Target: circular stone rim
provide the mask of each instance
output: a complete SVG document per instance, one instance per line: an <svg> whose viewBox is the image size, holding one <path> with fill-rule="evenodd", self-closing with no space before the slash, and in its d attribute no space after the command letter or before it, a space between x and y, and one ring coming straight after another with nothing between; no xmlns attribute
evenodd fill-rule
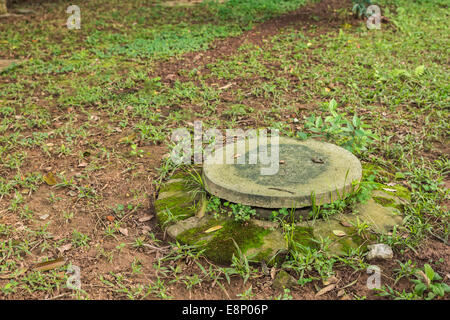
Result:
<svg viewBox="0 0 450 320"><path fill-rule="evenodd" d="M206 190L211 194L228 201L256 207L269 208L300 208L312 205L312 191L306 193L297 191L292 193L292 186L290 193L279 191L278 194L272 191L273 194L255 193L248 192L248 187L245 191L241 185L223 183L223 169L219 174L212 171L219 168L216 166L229 166L233 164L209 164L207 159L204 163L202 175ZM339 176L334 176L333 181L344 181L341 187L335 186L332 188L322 185L314 189L315 199L315 204L320 205L334 201L340 198L345 198L354 187L353 182L355 181L360 182L362 175L362 167L358 158L346 149L330 143L315 140L311 139L303 141L285 137L279 137L279 144L293 144L302 145L311 148L315 151L323 152L329 157L333 157L333 159L338 159L337 163L346 164L345 168L335 165L330 168L339 171ZM314 178L314 181L322 179L322 184L328 180L324 178L328 170ZM340 159L336 158L336 153L340 153ZM305 186L297 183L296 187ZM225 149L228 145L221 147Z"/></svg>

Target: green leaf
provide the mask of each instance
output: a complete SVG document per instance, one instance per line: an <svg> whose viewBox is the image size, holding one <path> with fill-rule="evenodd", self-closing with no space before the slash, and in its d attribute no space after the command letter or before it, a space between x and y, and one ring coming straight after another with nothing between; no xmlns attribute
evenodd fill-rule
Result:
<svg viewBox="0 0 450 320"><path fill-rule="evenodd" d="M434 293L440 296L441 297L443 297L445 293L442 284L436 284L432 286L432 289L433 293Z"/></svg>
<svg viewBox="0 0 450 320"><path fill-rule="evenodd" d="M306 133L302 132L298 132L297 134L298 138L300 138L301 140L305 140L309 137L308 136Z"/></svg>
<svg viewBox="0 0 450 320"><path fill-rule="evenodd" d="M415 287L415 291L418 295L422 296L424 292L427 288L427 286L423 283L418 283Z"/></svg>
<svg viewBox="0 0 450 320"><path fill-rule="evenodd" d="M445 283L442 284L445 294L446 293L450 293L450 286L449 286Z"/></svg>
<svg viewBox="0 0 450 320"><path fill-rule="evenodd" d="M321 117L317 117L315 122L315 126L318 128L322 127L323 122Z"/></svg>
<svg viewBox="0 0 450 320"><path fill-rule="evenodd" d="M333 98L329 103L329 111L332 113L336 110L337 104L336 100Z"/></svg>
<svg viewBox="0 0 450 320"><path fill-rule="evenodd" d="M416 67L414 72L416 76L421 76L423 75L425 70L425 66L424 65L420 65L422 66L418 66L417 69Z"/></svg>
<svg viewBox="0 0 450 320"><path fill-rule="evenodd" d="M430 281L433 281L435 273L431 266L429 264L425 264L424 266L424 270L426 275Z"/></svg>
<svg viewBox="0 0 450 320"><path fill-rule="evenodd" d="M427 300L432 300L435 296L436 295L432 292L429 292L428 295Z"/></svg>
<svg viewBox="0 0 450 320"><path fill-rule="evenodd" d="M396 172L395 175L395 179L405 179L406 177L404 173L400 172Z"/></svg>

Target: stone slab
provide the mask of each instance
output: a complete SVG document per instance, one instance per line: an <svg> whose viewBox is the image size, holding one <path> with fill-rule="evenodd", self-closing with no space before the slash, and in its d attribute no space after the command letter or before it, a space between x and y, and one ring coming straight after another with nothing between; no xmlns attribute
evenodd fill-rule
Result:
<svg viewBox="0 0 450 320"><path fill-rule="evenodd" d="M203 170L203 176L206 188L208 192L221 198L233 202L256 207L271 208L298 208L312 205L313 200L317 204L329 203L345 196L352 188L352 182L359 182L362 174L362 169L359 161L353 154L342 148L332 144L312 140L302 141L290 138L280 137L279 144L278 170L275 174L263 175L261 169L269 167L260 163L259 150L255 148L255 139L247 139L241 155L235 145L231 144L224 146L221 152L217 152L206 159ZM258 155L258 161L255 165L249 163L250 153L256 150ZM267 147L269 158L271 147L270 143ZM236 148L229 152L228 148ZM245 161L244 165L238 161Z"/></svg>

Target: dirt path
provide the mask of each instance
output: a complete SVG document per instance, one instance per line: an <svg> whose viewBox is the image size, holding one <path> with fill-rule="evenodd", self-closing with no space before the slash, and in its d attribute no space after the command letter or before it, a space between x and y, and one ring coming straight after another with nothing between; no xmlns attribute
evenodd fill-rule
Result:
<svg viewBox="0 0 450 320"><path fill-rule="evenodd" d="M167 83L171 83L176 80L185 81L188 79L178 73L184 69L190 70L204 66L219 59L230 56L236 53L238 48L247 42L256 45L262 45L264 40L269 39L280 32L283 28L294 27L303 30L306 34L319 36L321 34L338 30L340 26L345 23L350 23L357 24L360 22L351 16L344 17L340 17L338 13L340 9L348 9L351 5L351 0L326 0L304 6L294 11L264 22L255 26L252 30L246 31L240 36L217 40L211 45L211 49L209 49L204 52L191 52L182 56L181 58L172 58L168 61L161 62L155 66L154 76L160 76ZM311 30L311 26L314 26L314 30Z"/></svg>

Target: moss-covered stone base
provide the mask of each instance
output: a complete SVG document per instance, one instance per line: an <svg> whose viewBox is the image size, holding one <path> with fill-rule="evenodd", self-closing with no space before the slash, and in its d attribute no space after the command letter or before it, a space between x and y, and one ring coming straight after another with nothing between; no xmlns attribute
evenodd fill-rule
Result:
<svg viewBox="0 0 450 320"><path fill-rule="evenodd" d="M169 236L183 244L196 245L202 250L206 257L219 264L230 264L233 255L238 256L237 244L240 251L252 261L259 262L263 261L270 264L283 258L288 249L288 242L282 230L277 223L265 220L253 219L244 224L223 216L217 219L210 214L197 214L199 207L186 186L186 176L179 173L161 188L155 206L157 218L161 226ZM378 233L387 233L402 222L401 210L404 203L409 202L409 193L404 187L390 187L380 184L378 190L373 191L372 196L367 202L356 205L353 213L336 215L328 219L318 219L314 221L306 221L296 224L292 237L295 242L308 247L317 248L319 239L329 238L331 242L329 249L333 254L342 255L353 249L365 250L372 240L364 230L364 225L368 225L371 231Z"/></svg>

